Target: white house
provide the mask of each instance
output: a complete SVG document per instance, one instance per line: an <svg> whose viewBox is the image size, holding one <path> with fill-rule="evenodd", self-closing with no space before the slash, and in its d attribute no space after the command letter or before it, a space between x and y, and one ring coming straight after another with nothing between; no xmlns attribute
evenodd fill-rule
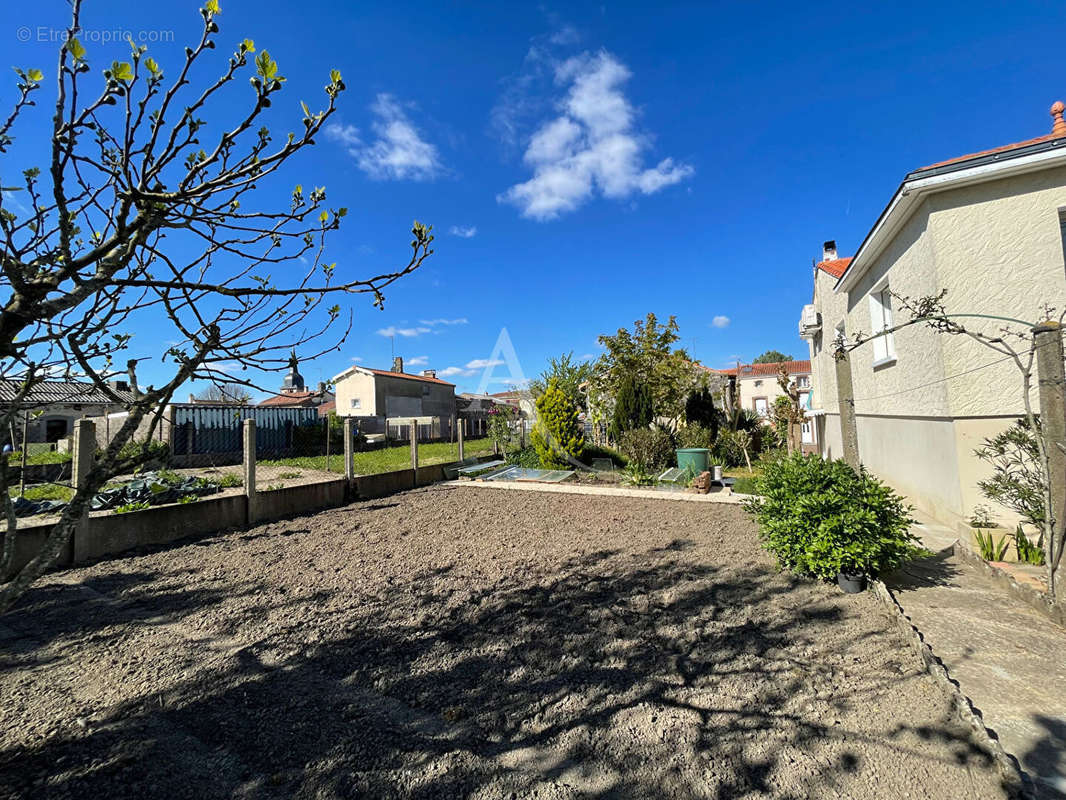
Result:
<svg viewBox="0 0 1066 800"><path fill-rule="evenodd" d="M800 334L809 341L812 366L811 411L823 455L842 457L838 401L832 343L836 335L872 334L904 321L894 295L915 298L948 290L944 300L949 312L1004 317L1035 323L1041 320L1043 303L1066 307L1066 265L1063 248L1066 231L1066 126L1063 103L1054 104L1052 132L1033 139L927 166L908 173L851 258L839 258L834 241L825 243L822 260L813 269L813 299L801 313ZM1001 431L1024 412L1018 371L1008 360L967 337L947 336L917 325L874 340L853 351L850 358L861 462L908 497L916 506L949 524L960 523L982 499L976 482L988 474L988 467L972 455L982 439ZM973 316L965 318L965 325L993 334L1009 323Z"/></svg>
<svg viewBox="0 0 1066 800"><path fill-rule="evenodd" d="M734 368L710 371L729 377L739 407L754 411L764 418L770 417L775 400L785 394L778 381L782 366L799 391L801 408L809 408L811 383L811 362L807 360L792 360L791 361L755 364L740 364ZM813 451L817 443L815 426L811 419L802 426L802 442L806 451Z"/></svg>

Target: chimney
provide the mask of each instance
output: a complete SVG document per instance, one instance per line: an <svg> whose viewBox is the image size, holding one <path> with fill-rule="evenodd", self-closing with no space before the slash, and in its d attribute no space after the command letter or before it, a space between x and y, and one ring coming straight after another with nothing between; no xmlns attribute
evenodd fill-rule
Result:
<svg viewBox="0 0 1066 800"><path fill-rule="evenodd" d="M436 378L436 369L426 369L422 371L422 376L430 378Z"/></svg>
<svg viewBox="0 0 1066 800"><path fill-rule="evenodd" d="M394 357L393 361L392 372L403 373L403 357Z"/></svg>
<svg viewBox="0 0 1066 800"><path fill-rule="evenodd" d="M191 404L196 402L196 398L194 393L190 393L188 402Z"/></svg>
<svg viewBox="0 0 1066 800"><path fill-rule="evenodd" d="M1053 118L1053 124L1052 135L1057 137L1066 136L1066 121L1064 121L1063 114L1066 109L1066 105L1060 101L1056 101L1050 109L1050 113Z"/></svg>
<svg viewBox="0 0 1066 800"><path fill-rule="evenodd" d="M823 243L823 261L831 261L838 259L836 243L835 240L830 240Z"/></svg>
<svg viewBox="0 0 1066 800"><path fill-rule="evenodd" d="M326 392L326 384L324 381L320 381L318 385L318 394L323 396Z"/></svg>

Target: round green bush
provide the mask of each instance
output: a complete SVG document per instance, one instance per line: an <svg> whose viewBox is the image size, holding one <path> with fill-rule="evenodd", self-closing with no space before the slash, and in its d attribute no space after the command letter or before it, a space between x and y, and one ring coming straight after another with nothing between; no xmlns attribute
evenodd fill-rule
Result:
<svg viewBox="0 0 1066 800"><path fill-rule="evenodd" d="M917 552L918 540L910 532L910 509L902 498L862 468L857 472L842 460L828 461L816 456L795 453L769 462L756 482L760 496L745 501L745 507L758 523L763 546L776 557L781 565L797 573L832 581L841 572L875 575L895 569Z"/></svg>
<svg viewBox="0 0 1066 800"><path fill-rule="evenodd" d="M675 447L669 433L660 429L643 428L624 432L620 439L620 449L630 465L636 465L649 470L665 468L673 464L675 459Z"/></svg>
<svg viewBox="0 0 1066 800"><path fill-rule="evenodd" d="M706 448L710 449L713 445L715 439L715 435L711 428L705 427L699 424L691 422L678 430L677 437L677 443L679 448Z"/></svg>

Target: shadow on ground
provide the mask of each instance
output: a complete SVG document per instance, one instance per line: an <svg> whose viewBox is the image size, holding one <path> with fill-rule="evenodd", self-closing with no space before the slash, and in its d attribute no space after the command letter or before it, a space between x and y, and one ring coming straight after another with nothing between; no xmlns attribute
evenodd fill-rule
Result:
<svg viewBox="0 0 1066 800"><path fill-rule="evenodd" d="M117 635L117 623L173 623L240 595L246 603L214 631L216 639L239 635L239 642L210 646L198 640L173 645L191 666L120 702L86 711L87 724L62 719L48 736L0 751L0 795L44 797L540 797L736 797L751 794L787 798L845 795L848 777L868 767L873 753L889 779L895 761L988 770L990 758L950 723L898 722L876 735L864 722L901 681L921 680L884 653L896 641L879 629L845 627L846 601L760 565L719 567L688 557L693 542L679 540L642 553L602 550L556 564L551 577L516 566L513 574L481 588L446 579L448 567L418 570L405 581L385 581L372 599L338 598L313 586L297 599L254 583L213 589L145 591L101 616L57 586L33 593L11 620L17 627L20 613L48 621L46 641L76 636L82 641ZM100 594L120 594L148 583L179 586L181 574L128 573L89 587ZM290 602L322 609L316 624L283 621ZM871 666L859 657L876 652Z"/></svg>
<svg viewBox="0 0 1066 800"><path fill-rule="evenodd" d="M884 577L884 581L888 587L897 592L905 592L935 586L950 586L960 570L952 563L952 553L948 551L912 561Z"/></svg>

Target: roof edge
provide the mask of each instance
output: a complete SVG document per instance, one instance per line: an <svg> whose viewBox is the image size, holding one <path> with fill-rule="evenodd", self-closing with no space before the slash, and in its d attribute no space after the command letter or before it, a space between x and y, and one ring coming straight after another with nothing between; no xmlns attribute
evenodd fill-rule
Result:
<svg viewBox="0 0 1066 800"><path fill-rule="evenodd" d="M928 196L939 192L1064 165L1056 162L1066 162L1066 138L1059 138L1046 143L1004 152L994 153L938 167L921 168L907 174L856 251L849 265L834 286L834 293L849 291L910 218L912 211Z"/></svg>

